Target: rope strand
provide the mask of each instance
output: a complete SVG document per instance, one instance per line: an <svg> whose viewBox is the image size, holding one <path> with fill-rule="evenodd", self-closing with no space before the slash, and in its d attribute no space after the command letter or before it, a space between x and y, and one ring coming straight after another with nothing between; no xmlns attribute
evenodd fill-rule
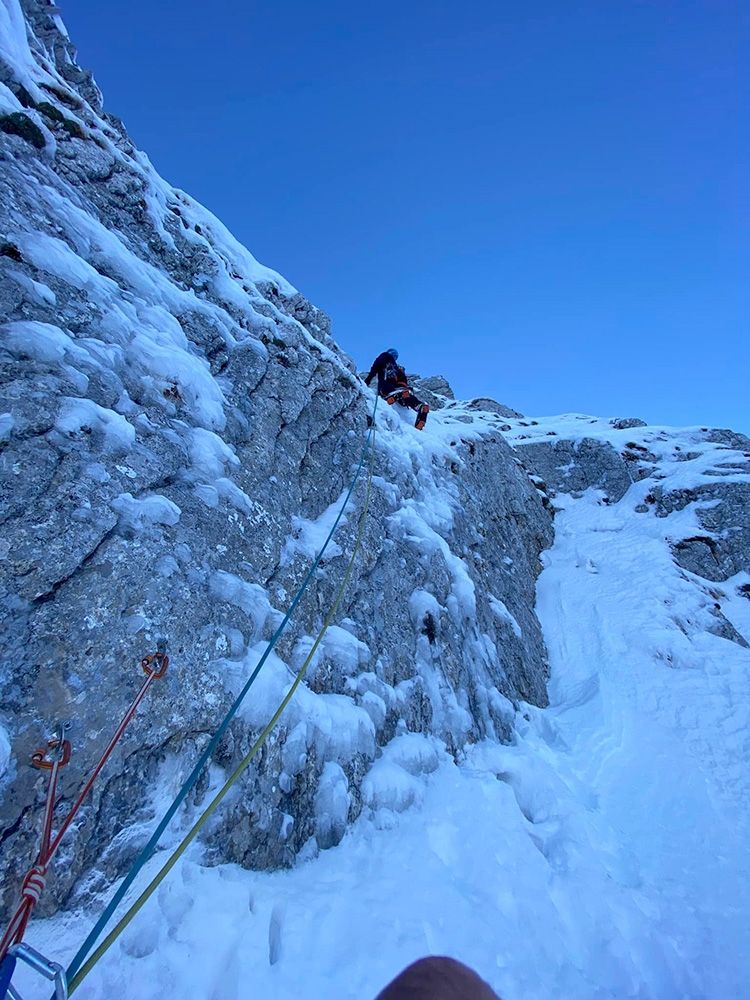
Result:
<svg viewBox="0 0 750 1000"><path fill-rule="evenodd" d="M69 994L73 993L95 965L122 933L173 868L255 756L264 743L300 684L324 636L334 617L349 581L358 552L360 548L370 501L374 466L374 423L369 474L365 501L355 545L344 577L333 605L312 647L289 689L277 708L274 714L251 748L158 873L134 902L109 934L69 982Z"/></svg>
<svg viewBox="0 0 750 1000"><path fill-rule="evenodd" d="M233 703L213 737L200 756L193 769L147 843L107 905L66 971L68 983L80 982L77 973L133 882L156 848L159 840L209 760L288 623L309 584L346 509L363 466L369 445L374 435L375 418L378 402L376 395L370 427L357 468L343 503L324 543L288 610L248 680Z"/></svg>

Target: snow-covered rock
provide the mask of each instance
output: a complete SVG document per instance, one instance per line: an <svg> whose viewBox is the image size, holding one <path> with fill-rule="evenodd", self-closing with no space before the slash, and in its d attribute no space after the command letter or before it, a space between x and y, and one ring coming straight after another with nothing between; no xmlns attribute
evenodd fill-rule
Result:
<svg viewBox="0 0 750 1000"><path fill-rule="evenodd" d="M80 69L57 12L39 0L0 0L0 167L4 193L0 210L0 329L2 449L0 460L0 596L4 606L0 700L13 751L2 799L2 911L6 913L37 844L38 780L25 764L58 718L72 718L73 759L61 776L61 793L67 802L107 742L139 683L139 661L163 636L169 643L171 667L151 691L66 841L39 912L98 890L123 872L240 689L298 589L338 511L360 456L375 398L356 377L354 364L331 339L330 321L279 274L259 264L209 212L159 177L116 118L106 112L91 76ZM550 510L501 436L497 412L457 404L446 381L438 377L420 383L442 407L419 435L411 412L380 406L374 490L362 548L336 621L273 737L206 835L211 857L263 868L288 864L313 837L330 847L363 807L363 781L379 753L401 731L434 735L458 755L467 742L511 737L513 704L547 704L545 650L533 603L540 552L553 541ZM309 650L336 593L354 540L366 486L363 478L295 617L213 759L222 772L240 760ZM207 771L188 801L193 809L214 780ZM294 754L283 751L293 730Z"/></svg>
<svg viewBox="0 0 750 1000"><path fill-rule="evenodd" d="M208 825L199 848L184 858L86 984L87 996L133 995L234 996L248 980L262 996L372 996L406 963L427 952L456 955L475 966L504 997L731 997L746 991L747 839L750 828L750 440L727 430L648 427L635 418L525 417L494 400L455 401L445 379L418 380L437 405L421 435L398 407L378 409L373 497L362 549L335 622L314 656L308 674L257 758ZM30 925L30 941L58 961L72 957L91 925L89 908L128 868L261 656L336 517L362 449L374 400L333 340L328 319L278 274L260 265L209 212L159 179L79 66L56 7L32 0L0 0L0 364L0 654L0 858L4 915L36 853L44 781L25 765L57 719L72 718L73 759L61 774L62 812L99 754L140 682L139 659L166 636L173 662L133 722L57 857L39 912L69 911ZM310 652L339 585L357 530L366 485L361 481L304 599L162 845L170 847L258 736Z"/></svg>

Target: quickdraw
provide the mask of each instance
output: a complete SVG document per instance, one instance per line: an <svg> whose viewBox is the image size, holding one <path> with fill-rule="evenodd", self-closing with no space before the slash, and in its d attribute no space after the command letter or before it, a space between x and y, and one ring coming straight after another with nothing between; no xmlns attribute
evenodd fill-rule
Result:
<svg viewBox="0 0 750 1000"><path fill-rule="evenodd" d="M158 652L155 654L150 654L143 658L141 665L145 673L156 678L162 677L166 671L169 661L168 657L162 652ZM153 669L151 665L155 662L161 663L158 669Z"/></svg>
<svg viewBox="0 0 750 1000"><path fill-rule="evenodd" d="M39 748L32 754L31 765L40 769L52 770L56 763L61 767L67 765L71 756L71 745L69 741L61 738L49 740L46 747ZM70 722L59 723L59 728L66 732L70 727Z"/></svg>
<svg viewBox="0 0 750 1000"><path fill-rule="evenodd" d="M21 943L31 914L45 887L49 861L51 860L52 824L59 772L69 762L71 754L71 744L63 735L70 727L70 722L60 722L56 728L56 736L32 754L31 765L39 769L49 771L49 776L42 829L41 845L36 863L29 869L22 883L20 902L0 944L0 962L5 962L7 952L14 945Z"/></svg>
<svg viewBox="0 0 750 1000"><path fill-rule="evenodd" d="M70 729L70 721L62 722L57 725L54 737L32 754L31 765L38 769L49 772L40 849L35 864L29 869L22 883L21 898L0 944L0 1000L4 1000L6 994L16 996L10 981L16 959L20 958L39 971L45 960L26 946L20 947L32 912L44 889L50 862L90 790L144 697L153 680L164 675L169 662L166 652L166 644L161 642L156 652L143 658L141 665L147 675L116 731L56 834L52 833L53 816L57 797L57 784L60 770L69 763L71 756L71 744L64 734ZM54 968L48 962L45 968Z"/></svg>

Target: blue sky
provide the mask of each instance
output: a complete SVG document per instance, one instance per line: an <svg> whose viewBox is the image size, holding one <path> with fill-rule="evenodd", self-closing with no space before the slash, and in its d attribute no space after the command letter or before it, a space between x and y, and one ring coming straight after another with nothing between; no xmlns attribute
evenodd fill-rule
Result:
<svg viewBox="0 0 750 1000"><path fill-rule="evenodd" d="M334 337L364 368L383 347L397 346L409 371L447 375L459 396L490 395L531 415L570 411L643 418L652 423L729 425L750 433L748 334L750 327L750 114L750 7L731 0L536 0L456 3L430 2L236 4L230 0L129 0L128 4L67 0L62 13L83 65L93 69L109 111L118 115L163 175L214 211L263 263L275 268L332 317Z"/></svg>

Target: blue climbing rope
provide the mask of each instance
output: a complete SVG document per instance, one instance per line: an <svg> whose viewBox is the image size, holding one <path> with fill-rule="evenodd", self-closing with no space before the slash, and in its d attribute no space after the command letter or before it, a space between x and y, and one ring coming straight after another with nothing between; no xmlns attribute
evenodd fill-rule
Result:
<svg viewBox="0 0 750 1000"><path fill-rule="evenodd" d="M251 675L225 716L214 736L201 755L196 764L149 840L66 970L66 980L70 984L133 882L156 848L159 840L199 776L221 739L272 651L304 594L348 505L363 466L373 436L378 399L377 394L370 421L370 427L357 468L343 503L324 543L284 617Z"/></svg>

